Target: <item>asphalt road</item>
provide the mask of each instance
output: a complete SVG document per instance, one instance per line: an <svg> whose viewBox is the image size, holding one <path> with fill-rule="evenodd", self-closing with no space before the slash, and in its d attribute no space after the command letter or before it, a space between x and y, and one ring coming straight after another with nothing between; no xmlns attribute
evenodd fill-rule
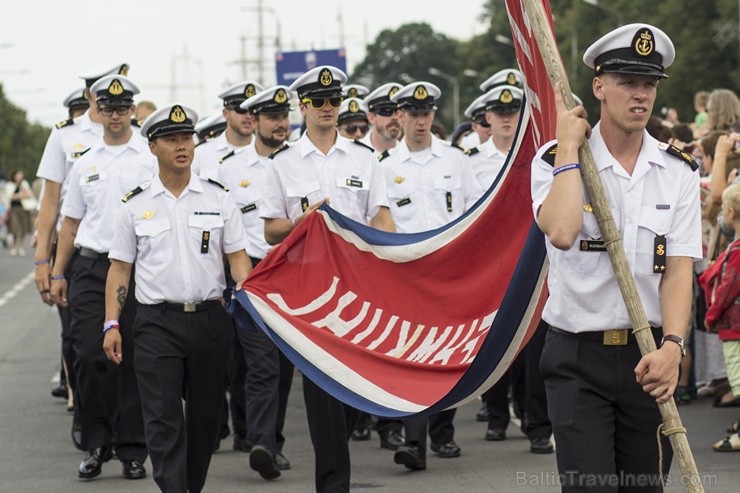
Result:
<svg viewBox="0 0 740 493"><path fill-rule="evenodd" d="M71 416L65 409L65 401L51 397L52 379L59 367L60 327L56 311L40 302L33 283L31 257L12 257L3 248L0 252L0 457L0 492L18 493L33 492L75 493L88 492L158 492L151 477L138 481L122 480L120 464L114 461L104 464L102 475L92 481L77 479L77 468L84 455L73 448L69 435ZM555 455L531 455L526 439L513 423L508 429L509 439L503 442L488 442L483 439L486 423L476 423L474 417L480 402L474 401L459 409L455 422L457 443L462 447L462 457L453 459L441 459L430 453L427 471L413 472L393 463L392 452L380 448L377 436L366 442L351 442L353 491L365 490L381 492L557 492ZM301 380L297 377L290 399L285 433L287 440L284 452L293 465L276 481L266 482L249 468L247 454L231 450L231 436L224 440L220 451L213 457L205 492L313 492L313 460L302 402ZM737 493L740 482L740 453L716 453L710 445L723 436L725 428L738 418L739 408L715 409L707 399L679 408L706 492ZM678 482L680 473L674 460L670 479ZM665 491L674 492L685 490L672 485Z"/></svg>

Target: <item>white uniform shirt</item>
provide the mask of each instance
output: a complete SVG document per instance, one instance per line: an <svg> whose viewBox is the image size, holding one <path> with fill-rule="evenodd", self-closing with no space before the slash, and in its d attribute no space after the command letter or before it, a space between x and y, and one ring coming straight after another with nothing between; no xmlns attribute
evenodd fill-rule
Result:
<svg viewBox="0 0 740 493"><path fill-rule="evenodd" d="M226 288L223 255L246 249L247 241L236 206L227 192L217 185L209 183L192 173L188 186L177 198L167 191L157 174L147 188L129 199L123 206L116 222L115 233L109 258L135 264L135 295L141 304L157 304L163 302L184 303L218 299ZM205 243L208 251L202 251Z"/></svg>
<svg viewBox="0 0 740 493"><path fill-rule="evenodd" d="M86 247L101 253L109 252L113 236L115 219L121 206L124 195L141 183L152 180L157 168L156 159L151 153L145 140L139 133L133 133L128 143L120 146L112 146L104 145L93 148L80 157L73 166L68 179L68 191L61 209L61 215L81 220L74 242L76 247Z"/></svg>
<svg viewBox="0 0 740 493"><path fill-rule="evenodd" d="M483 192L473 173L468 156L460 149L432 136L431 147L420 153L411 153L405 141L400 141L391 154L380 162L386 182L390 209L398 233L411 233L435 229L449 223L463 214L480 198Z"/></svg>
<svg viewBox="0 0 740 493"><path fill-rule="evenodd" d="M378 162L372 150L337 134L336 142L326 155L316 148L305 133L300 139L274 155L266 177L260 212L261 218L284 218L293 219L303 214L302 201L310 205L328 197L332 208L360 223L368 224L383 206L388 206L386 188Z"/></svg>
<svg viewBox="0 0 740 493"><path fill-rule="evenodd" d="M216 180L219 174L218 170L221 160L232 151L239 150L243 147L237 147L229 144L226 138L226 131L196 147L193 161L191 167L191 171L205 178L210 178Z"/></svg>
<svg viewBox="0 0 740 493"><path fill-rule="evenodd" d="M491 138L484 143L477 147L478 151L470 154L469 159L475 175L481 186L484 191L489 189L503 167L508 153L500 151L494 144Z"/></svg>
<svg viewBox="0 0 740 493"><path fill-rule="evenodd" d="M263 157L258 154L253 141L251 145L227 155L218 169L219 173L218 181L227 187L231 196L240 212L241 221L246 231L248 242L247 251L251 257L261 259L265 257L270 247L264 237L264 221L259 215L259 207L262 197L266 171L269 165L269 157Z"/></svg>
<svg viewBox="0 0 740 493"><path fill-rule="evenodd" d="M653 326L662 326L658 289L662 274L653 273L655 236L666 235L666 256L684 256L698 259L702 257L699 191L699 175L686 163L660 149L667 147L644 132L642 148L632 176L628 175L608 151L597 124L593 129L589 144L614 217L633 276L649 322ZM550 263L548 278L549 296L543 312L543 319L551 325L573 332L599 331L615 328L630 328L631 324L607 251L580 251L581 240L603 240L595 215L584 209L582 229L573 247L567 251L557 250L546 240L547 255ZM556 142L542 146L532 162L532 196L535 215L549 192L553 181L552 166L540 157Z"/></svg>
<svg viewBox="0 0 740 493"><path fill-rule="evenodd" d="M482 144L480 135L476 131L472 131L467 134L463 136L460 142L460 146L466 149L471 149L478 146Z"/></svg>
<svg viewBox="0 0 740 493"><path fill-rule="evenodd" d="M60 128L54 126L46 143L36 174L38 177L61 184L60 195L60 203L64 200L68 187L66 179L75 161L89 148L102 144L103 130L102 124L91 121L87 111L73 120ZM57 225L57 231L61 224L61 215Z"/></svg>

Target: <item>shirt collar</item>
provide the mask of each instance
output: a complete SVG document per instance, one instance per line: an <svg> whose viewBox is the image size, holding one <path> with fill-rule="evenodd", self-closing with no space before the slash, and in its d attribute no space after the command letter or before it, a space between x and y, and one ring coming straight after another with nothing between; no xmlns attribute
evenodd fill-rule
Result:
<svg viewBox="0 0 740 493"><path fill-rule="evenodd" d="M152 180L150 187L152 197L165 192L166 190L160 178L159 173L157 173ZM190 180L186 188L190 191L201 193L203 189L202 187L201 180L197 174L191 171Z"/></svg>
<svg viewBox="0 0 740 493"><path fill-rule="evenodd" d="M307 132L304 132L300 139L297 142L299 146L300 154L302 158L313 152L323 154L314 144L310 139ZM339 135L338 131L336 131L336 140L327 154L330 154L334 149L338 149L346 153L349 151L349 146L352 142L352 141Z"/></svg>
<svg viewBox="0 0 740 493"><path fill-rule="evenodd" d="M647 130L643 130L643 138L640 153L638 157L638 161L645 161L650 164L655 164L666 168L665 158L660 150L659 142L648 133ZM593 155L609 156L609 159L603 159L595 163L597 170L600 171L610 166L614 166L617 162L608 150L600 131L600 122L593 127L591 138L588 141L592 151Z"/></svg>

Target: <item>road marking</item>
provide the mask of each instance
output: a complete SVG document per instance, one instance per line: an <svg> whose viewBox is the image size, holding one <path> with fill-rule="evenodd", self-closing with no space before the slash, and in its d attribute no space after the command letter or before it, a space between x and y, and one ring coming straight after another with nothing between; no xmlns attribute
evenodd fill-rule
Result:
<svg viewBox="0 0 740 493"><path fill-rule="evenodd" d="M30 272L26 277L22 279L1 296L0 297L0 307L4 306L6 303L12 299L30 283L34 280L35 276L35 272Z"/></svg>

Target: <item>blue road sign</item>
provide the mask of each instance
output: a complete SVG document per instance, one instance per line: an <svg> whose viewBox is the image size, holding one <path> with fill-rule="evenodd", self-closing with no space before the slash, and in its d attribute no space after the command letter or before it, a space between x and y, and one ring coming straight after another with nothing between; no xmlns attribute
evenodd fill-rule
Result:
<svg viewBox="0 0 740 493"><path fill-rule="evenodd" d="M321 65L330 65L338 68L346 73L346 50L342 48L337 49L282 52L276 52L276 76L277 84L289 85L299 77L309 70Z"/></svg>

